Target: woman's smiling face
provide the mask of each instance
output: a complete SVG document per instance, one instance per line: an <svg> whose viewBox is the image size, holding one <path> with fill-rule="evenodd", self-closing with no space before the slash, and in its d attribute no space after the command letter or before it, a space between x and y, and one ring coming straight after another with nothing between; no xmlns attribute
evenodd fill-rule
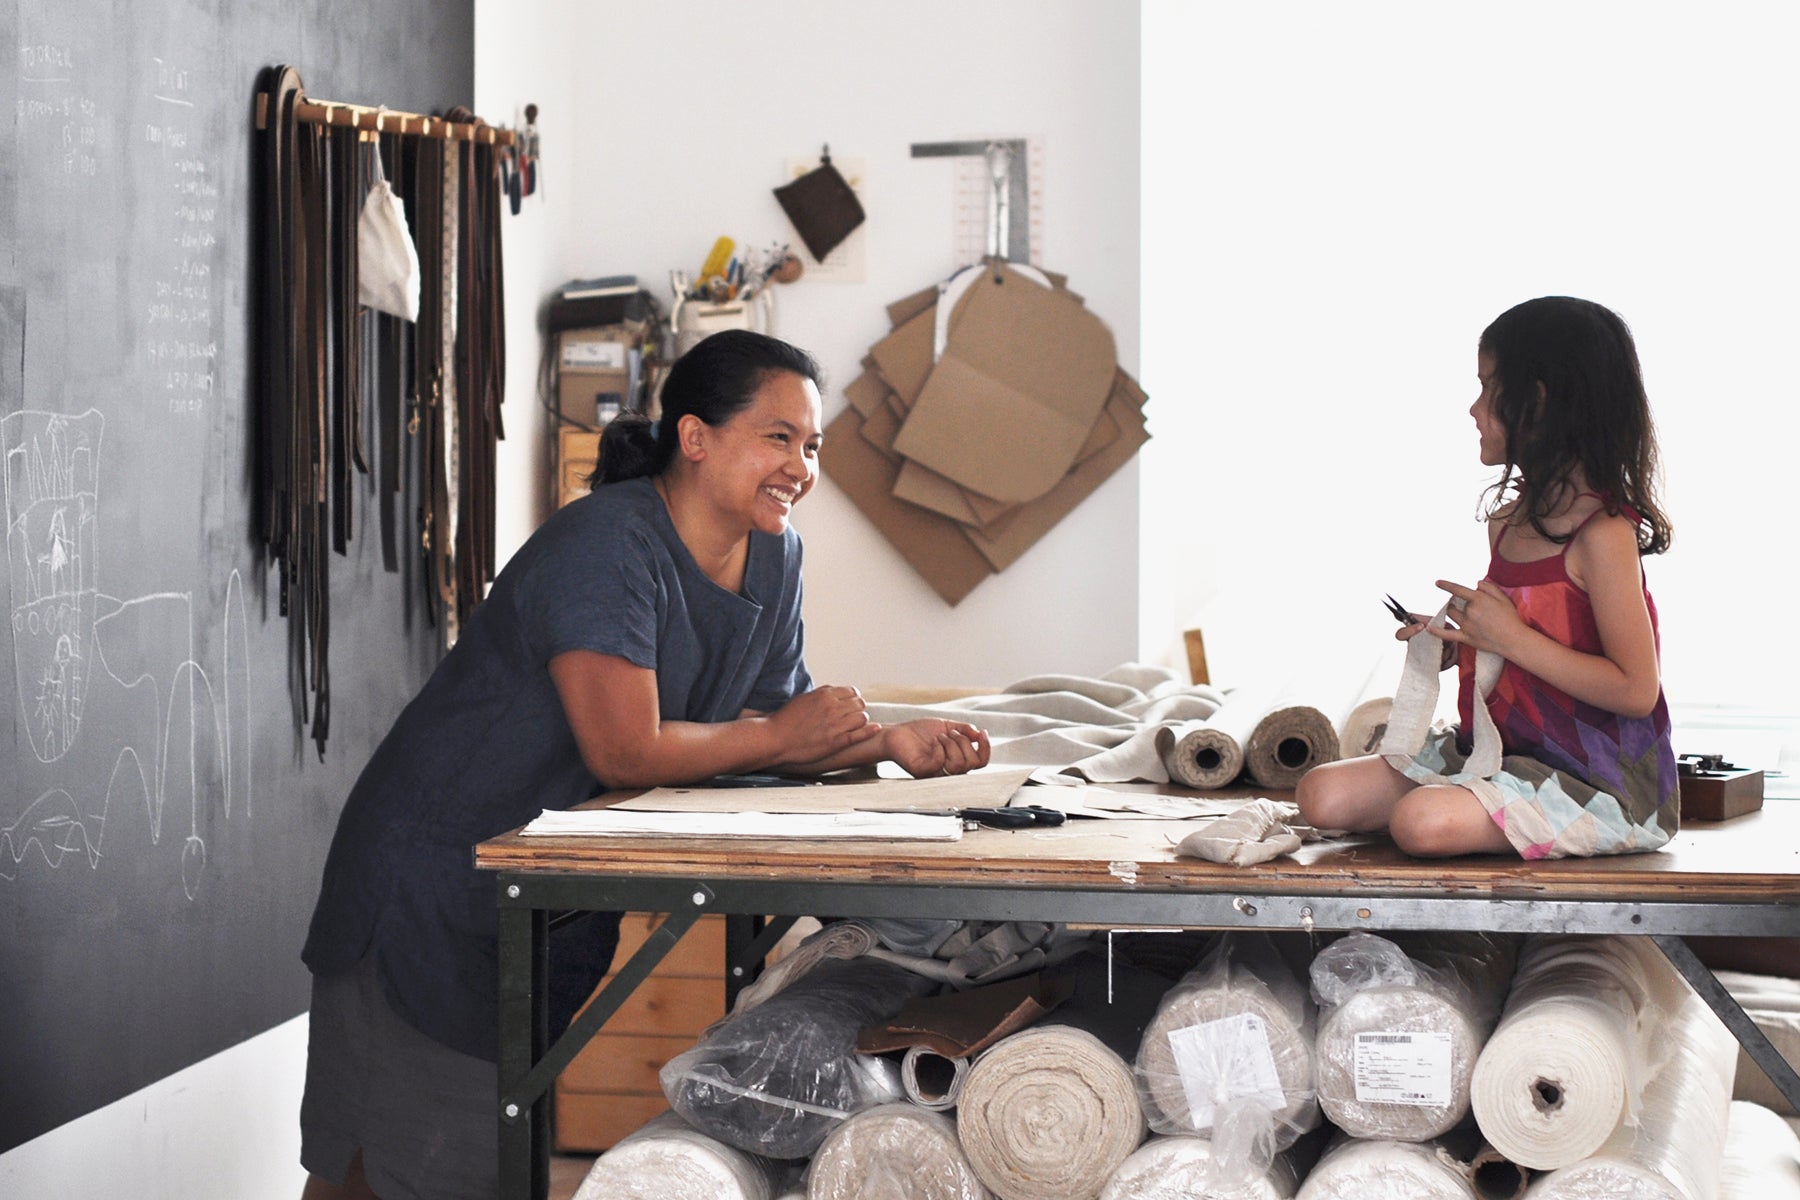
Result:
<svg viewBox="0 0 1800 1200"><path fill-rule="evenodd" d="M710 498L720 511L738 516L747 527L778 536L787 529L792 508L810 490L817 478L823 404L816 385L808 378L785 371L771 372L758 388L751 403L723 425L709 430L712 453L708 455Z"/></svg>

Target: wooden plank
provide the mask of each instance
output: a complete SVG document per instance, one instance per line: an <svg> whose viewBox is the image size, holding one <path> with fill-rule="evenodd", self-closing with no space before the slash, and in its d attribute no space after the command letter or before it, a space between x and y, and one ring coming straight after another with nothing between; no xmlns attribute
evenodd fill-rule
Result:
<svg viewBox="0 0 1800 1200"><path fill-rule="evenodd" d="M1423 861L1405 856L1385 837L1350 838L1304 846L1297 856L1242 869L1176 856L1172 849L1183 827L1172 822L1073 820L1055 829L969 831L959 843L802 842L675 838L637 839L524 838L508 834L477 847L477 864L490 869L586 871L610 875L893 883L967 883L980 879L1022 886L1131 890L1144 888L1340 895L1360 892L1452 894L1468 898L1623 899L1654 901L1800 902L1800 802L1772 800L1761 810L1732 820L1687 827L1660 853L1530 862L1502 855ZM1121 877L1120 862L1136 868L1131 883ZM1168 794L1201 795L1180 788Z"/></svg>
<svg viewBox="0 0 1800 1200"><path fill-rule="evenodd" d="M613 1034L610 1022L574 1059L558 1079L558 1094L569 1093L579 1095L625 1093L652 1093L660 1090L659 1071L671 1058L695 1046L697 1032L682 1035L654 1036Z"/></svg>
<svg viewBox="0 0 1800 1200"><path fill-rule="evenodd" d="M722 915L702 915L661 961L653 974L658 977L670 977L716 979L722 977L725 967L725 923ZM648 937L666 918L666 914L626 913L621 920L619 944L613 959L613 969L622 968Z"/></svg>
<svg viewBox="0 0 1800 1200"><path fill-rule="evenodd" d="M651 1094L598 1096L589 1101L559 1105L555 1117L555 1149L562 1153L603 1151L670 1108L661 1091Z"/></svg>
<svg viewBox="0 0 1800 1200"><path fill-rule="evenodd" d="M653 974L628 997L605 1026L610 1033L660 1035L669 1034L693 1036L725 1014L724 983L721 972L710 979L678 978Z"/></svg>

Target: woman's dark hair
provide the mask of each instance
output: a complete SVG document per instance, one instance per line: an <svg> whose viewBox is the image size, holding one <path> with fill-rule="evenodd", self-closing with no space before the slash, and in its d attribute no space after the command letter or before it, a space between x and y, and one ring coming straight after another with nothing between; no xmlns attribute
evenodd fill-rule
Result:
<svg viewBox="0 0 1800 1200"><path fill-rule="evenodd" d="M780 372L793 373L820 385L821 376L818 364L807 352L778 339L746 330L724 330L701 340L671 366L660 392L661 416L654 424L644 413L625 412L609 423L601 435L597 466L588 481L590 488L662 472L670 463L678 444L678 427L681 417L692 414L713 427L724 424L749 405L769 375Z"/></svg>
<svg viewBox="0 0 1800 1200"><path fill-rule="evenodd" d="M1507 460L1501 478L1490 489L1489 515L1516 492L1516 513L1549 541L1566 542L1573 534L1553 536L1544 527L1554 508L1567 499L1563 485L1579 470L1589 488L1603 498L1607 512L1616 515L1628 507L1637 513L1639 553L1654 554L1668 549L1673 531L1657 500L1658 451L1635 344L1626 323L1613 311L1590 301L1556 295L1526 301L1498 316L1482 334L1478 348L1492 359L1500 385L1491 413L1505 431Z"/></svg>

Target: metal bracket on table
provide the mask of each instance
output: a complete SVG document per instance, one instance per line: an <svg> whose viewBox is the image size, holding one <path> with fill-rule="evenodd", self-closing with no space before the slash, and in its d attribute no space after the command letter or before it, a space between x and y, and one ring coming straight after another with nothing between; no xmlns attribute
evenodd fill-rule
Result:
<svg viewBox="0 0 1800 1200"><path fill-rule="evenodd" d="M990 184L987 217L987 253L989 257L1024 263L1030 262L1029 227L1029 170L1027 160L1027 142L1023 139L994 139L977 141L914 143L911 147L911 157L982 157L986 162Z"/></svg>

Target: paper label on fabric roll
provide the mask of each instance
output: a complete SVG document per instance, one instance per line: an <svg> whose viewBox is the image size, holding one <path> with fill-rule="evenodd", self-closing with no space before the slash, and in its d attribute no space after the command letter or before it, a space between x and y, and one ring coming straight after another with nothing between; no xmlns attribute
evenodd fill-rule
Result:
<svg viewBox="0 0 1800 1200"><path fill-rule="evenodd" d="M1287 1105L1263 1018L1255 1014L1241 1014L1170 1031L1169 1045L1187 1099L1193 1128L1202 1129L1213 1125L1216 1109L1233 1100L1251 1098L1277 1111Z"/></svg>
<svg viewBox="0 0 1800 1200"><path fill-rule="evenodd" d="M1397 1032L1361 1032L1356 1035L1354 1054L1354 1095L1358 1103L1380 1103L1424 1107L1440 1107L1450 1103L1452 1096L1451 1061L1451 1036L1447 1033Z"/></svg>

